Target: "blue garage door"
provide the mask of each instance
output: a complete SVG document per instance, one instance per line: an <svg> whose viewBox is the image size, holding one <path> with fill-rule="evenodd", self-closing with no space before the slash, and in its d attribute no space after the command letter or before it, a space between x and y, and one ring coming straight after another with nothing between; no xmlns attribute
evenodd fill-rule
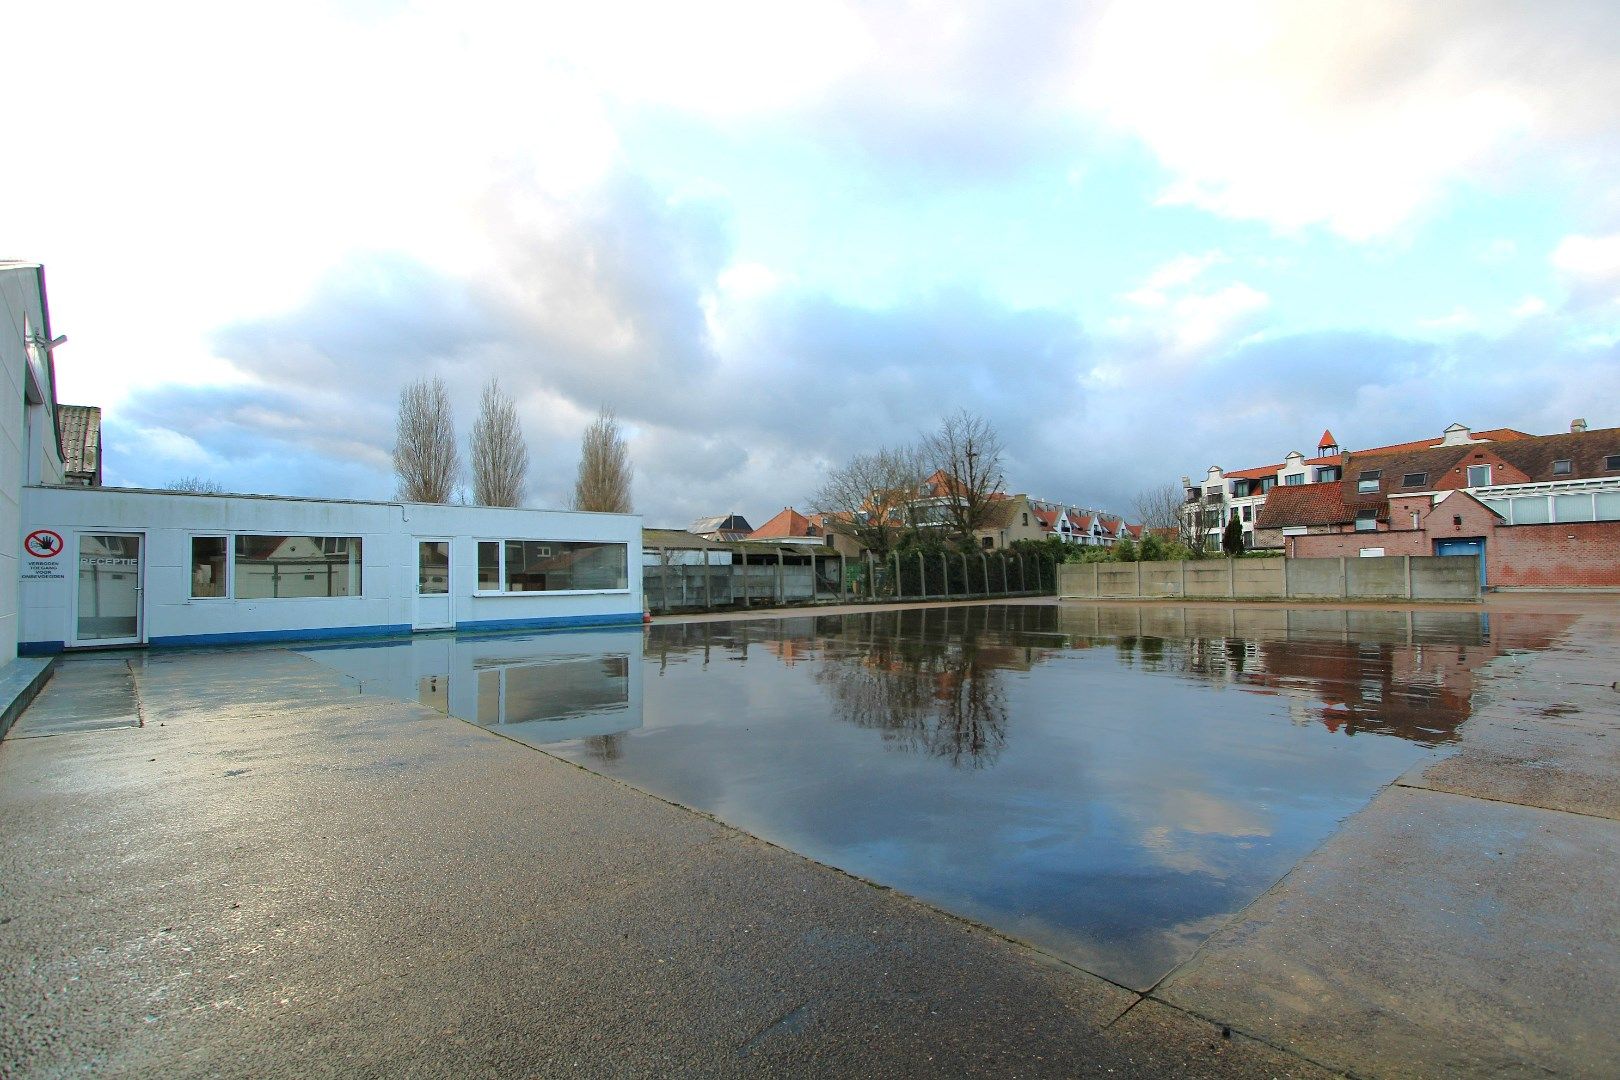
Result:
<svg viewBox="0 0 1620 1080"><path fill-rule="evenodd" d="M1485 540L1480 538L1435 541L1435 555L1446 556L1479 555L1478 566L1480 583L1483 588L1486 584Z"/></svg>

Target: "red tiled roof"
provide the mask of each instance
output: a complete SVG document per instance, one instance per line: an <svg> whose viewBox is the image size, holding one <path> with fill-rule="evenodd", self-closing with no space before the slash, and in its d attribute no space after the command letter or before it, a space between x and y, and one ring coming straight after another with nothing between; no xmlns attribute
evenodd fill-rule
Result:
<svg viewBox="0 0 1620 1080"><path fill-rule="evenodd" d="M807 517L790 507L786 507L771 519L748 535L750 539L801 537L816 535L809 531L812 523Z"/></svg>
<svg viewBox="0 0 1620 1080"><path fill-rule="evenodd" d="M1329 428L1323 434L1317 445L1318 450L1326 446L1338 446L1337 441Z"/></svg>
<svg viewBox="0 0 1620 1080"><path fill-rule="evenodd" d="M1344 483L1321 483L1317 484L1277 487L1270 492L1256 519L1256 529L1265 529L1346 523L1355 521L1355 510L1344 502Z"/></svg>

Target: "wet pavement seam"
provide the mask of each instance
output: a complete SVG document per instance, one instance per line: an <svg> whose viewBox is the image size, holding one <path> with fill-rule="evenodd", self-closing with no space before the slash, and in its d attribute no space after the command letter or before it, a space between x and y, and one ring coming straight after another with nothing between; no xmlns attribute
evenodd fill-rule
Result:
<svg viewBox="0 0 1620 1080"><path fill-rule="evenodd" d="M1585 812L1521 801L1516 799L1496 798L1474 792L1458 790L1398 779L1387 786L1440 795L1446 795L1525 809L1530 809L1592 820L1614 822L1620 819L1610 815Z"/></svg>

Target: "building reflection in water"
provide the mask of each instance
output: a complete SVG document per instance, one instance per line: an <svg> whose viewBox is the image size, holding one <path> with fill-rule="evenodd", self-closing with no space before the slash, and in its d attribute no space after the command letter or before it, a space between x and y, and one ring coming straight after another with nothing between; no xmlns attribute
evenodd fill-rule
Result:
<svg viewBox="0 0 1620 1080"><path fill-rule="evenodd" d="M752 652L792 667L809 663L837 719L878 733L887 748L939 757L958 767L981 768L994 763L1006 745L1011 725L1004 679L1074 651L1107 647L1124 667L1238 691L1287 698L1294 723L1319 725L1343 735L1380 734L1431 747L1454 739L1470 709L1477 668L1508 649L1543 649L1573 622L1570 616L1514 614L1492 616L1477 612L1064 605L947 607L727 623L660 625L647 636L646 657L654 674L675 663L747 662ZM1129 710L1129 701L1106 706Z"/></svg>

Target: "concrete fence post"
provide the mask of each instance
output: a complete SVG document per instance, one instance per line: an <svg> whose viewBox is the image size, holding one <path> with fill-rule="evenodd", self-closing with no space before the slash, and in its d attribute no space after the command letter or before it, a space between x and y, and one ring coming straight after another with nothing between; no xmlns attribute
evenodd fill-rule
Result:
<svg viewBox="0 0 1620 1080"><path fill-rule="evenodd" d="M668 614L670 610L668 583L669 571L668 550L661 547L658 551L660 574L662 612Z"/></svg>
<svg viewBox="0 0 1620 1080"><path fill-rule="evenodd" d="M1187 560L1183 559L1179 561L1180 571L1180 591L1178 595L1185 598L1187 594Z"/></svg>
<svg viewBox="0 0 1620 1080"><path fill-rule="evenodd" d="M1025 556L1021 550L1018 554L1018 561L1020 572L1020 592L1028 592L1025 565Z"/></svg>
<svg viewBox="0 0 1620 1080"><path fill-rule="evenodd" d="M964 576L964 597L971 597L971 582L965 553L960 553L960 558Z"/></svg>
<svg viewBox="0 0 1620 1080"><path fill-rule="evenodd" d="M991 594L990 582L988 575L988 560L986 555L981 550L981 566L984 583L984 595L988 598Z"/></svg>
<svg viewBox="0 0 1620 1080"><path fill-rule="evenodd" d="M709 560L709 552L706 548L700 551L702 561L705 608L709 610L713 610L713 580L714 574L712 565Z"/></svg>
<svg viewBox="0 0 1620 1080"><path fill-rule="evenodd" d="M1410 600L1414 597L1413 586L1413 581L1412 558L1409 554L1402 556L1405 582L1405 597Z"/></svg>
<svg viewBox="0 0 1620 1080"><path fill-rule="evenodd" d="M1235 556L1227 559L1228 573L1228 594L1229 598L1235 598L1235 568L1238 560Z"/></svg>
<svg viewBox="0 0 1620 1080"><path fill-rule="evenodd" d="M1348 581L1348 558L1344 556L1339 557L1341 580L1341 596L1346 599L1350 596Z"/></svg>
<svg viewBox="0 0 1620 1080"><path fill-rule="evenodd" d="M1138 560L1135 564L1136 582L1136 595L1138 599L1144 597L1142 562Z"/></svg>

